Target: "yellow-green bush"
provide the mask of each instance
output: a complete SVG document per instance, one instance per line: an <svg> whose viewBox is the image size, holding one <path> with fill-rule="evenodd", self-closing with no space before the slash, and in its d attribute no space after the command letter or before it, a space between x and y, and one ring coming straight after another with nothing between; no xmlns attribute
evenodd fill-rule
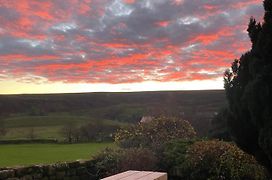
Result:
<svg viewBox="0 0 272 180"><path fill-rule="evenodd" d="M176 118L160 117L156 118L149 122L141 123L135 126L124 129L121 129L116 133L115 140L120 146L125 148L132 147L141 147L156 148L160 147L164 143L174 139L190 139L195 137L196 133L195 131L188 121L181 120Z"/></svg>

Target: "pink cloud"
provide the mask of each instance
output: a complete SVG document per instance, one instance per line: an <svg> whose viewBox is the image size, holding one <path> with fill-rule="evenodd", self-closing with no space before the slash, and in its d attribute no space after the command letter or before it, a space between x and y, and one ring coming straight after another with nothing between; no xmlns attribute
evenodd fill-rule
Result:
<svg viewBox="0 0 272 180"><path fill-rule="evenodd" d="M139 82L151 80L165 82L170 81L207 80L221 77L223 69L228 67L234 58L240 55L251 46L245 31L250 15L242 12L252 12L261 15L260 2L255 0L246 1L244 0L225 2L206 1L204 2L184 0L163 1L152 1L118 0L114 1L104 0L94 0L38 1L21 0L20 2L13 0L0 0L0 21L1 25L0 32L0 72L4 72L12 78L24 76L30 74L48 79L48 81L108 83L120 83Z"/></svg>

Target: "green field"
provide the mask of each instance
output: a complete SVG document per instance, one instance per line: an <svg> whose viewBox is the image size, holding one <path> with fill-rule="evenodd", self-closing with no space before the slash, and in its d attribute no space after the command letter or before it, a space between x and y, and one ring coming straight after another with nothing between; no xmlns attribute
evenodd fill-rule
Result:
<svg viewBox="0 0 272 180"><path fill-rule="evenodd" d="M207 136L210 126L210 121L214 114L222 107L226 104L224 91L211 90L209 91L180 91L158 92L113 93L92 93L36 95L0 95L0 129L3 128L6 133L0 135L0 140L32 139L57 139L62 142L66 138L61 131L65 125L71 125L79 127L91 123L101 123L107 125L117 125L120 127L139 122L143 116L151 116L162 115L177 116L190 122L196 130L199 136ZM52 163L63 161L71 161L79 159L89 159L91 155L108 146L114 146L112 143L90 144L40 144L6 145L0 145L0 166L9 166Z"/></svg>
<svg viewBox="0 0 272 180"><path fill-rule="evenodd" d="M47 164L66 161L72 161L80 159L89 159L93 155L97 153L107 147L114 147L114 143L87 143L83 144L32 144L10 145L0 145L0 167L15 166L23 165L40 164Z"/></svg>
<svg viewBox="0 0 272 180"><path fill-rule="evenodd" d="M67 124L71 123L77 126L83 125L94 121L94 119L90 117L86 116L80 116L70 115L66 113L54 113L44 116L17 115L14 115L10 117L3 119L4 124L8 131L4 136L0 136L0 140L3 139L7 140L22 139L27 139L30 131L33 130L36 139L57 139L61 141L64 138L60 131L66 123ZM129 123L127 123L109 120L101 119L99 120L105 124L113 124L123 126Z"/></svg>

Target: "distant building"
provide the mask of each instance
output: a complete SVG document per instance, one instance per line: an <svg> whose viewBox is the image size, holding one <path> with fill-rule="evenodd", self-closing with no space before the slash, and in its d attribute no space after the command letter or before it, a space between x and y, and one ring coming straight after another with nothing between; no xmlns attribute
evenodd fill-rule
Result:
<svg viewBox="0 0 272 180"><path fill-rule="evenodd" d="M144 123L151 122L153 118L150 116L143 116L140 121L140 123Z"/></svg>

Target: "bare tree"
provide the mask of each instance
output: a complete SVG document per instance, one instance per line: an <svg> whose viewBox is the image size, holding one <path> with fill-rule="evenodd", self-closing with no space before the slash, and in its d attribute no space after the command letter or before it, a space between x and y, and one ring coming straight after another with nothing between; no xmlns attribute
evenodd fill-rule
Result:
<svg viewBox="0 0 272 180"><path fill-rule="evenodd" d="M0 136L2 136L6 135L6 134L8 131L3 120L0 120Z"/></svg>
<svg viewBox="0 0 272 180"><path fill-rule="evenodd" d="M35 129L32 127L28 129L27 138L31 140L32 140L36 138Z"/></svg>
<svg viewBox="0 0 272 180"><path fill-rule="evenodd" d="M70 123L64 126L63 127L60 131L60 132L65 138L70 143L72 143L75 133L76 135L77 127L72 123Z"/></svg>

